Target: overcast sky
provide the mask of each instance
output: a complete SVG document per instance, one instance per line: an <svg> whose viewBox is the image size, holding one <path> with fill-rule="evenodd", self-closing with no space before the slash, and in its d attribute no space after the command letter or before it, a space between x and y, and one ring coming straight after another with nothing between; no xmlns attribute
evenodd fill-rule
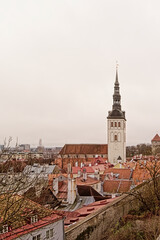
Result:
<svg viewBox="0 0 160 240"><path fill-rule="evenodd" d="M159 12L160 6L160 0L46 0L29 0L25 1L19 0L0 0L0 100L1 106L0 123L0 144L6 137L13 136L13 143L18 136L20 143L30 143L37 146L41 137L45 146L62 146L66 143L107 143L107 131L106 118L112 107L112 99L115 77L115 71L116 59L119 63L119 78L122 101L122 110L126 111L127 125L127 145L142 143L149 143L156 133L160 133L160 16Z"/></svg>

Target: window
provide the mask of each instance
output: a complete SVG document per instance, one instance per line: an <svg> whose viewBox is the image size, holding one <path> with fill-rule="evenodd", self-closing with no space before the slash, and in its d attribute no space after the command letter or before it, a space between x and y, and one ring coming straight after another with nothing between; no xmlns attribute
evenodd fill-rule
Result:
<svg viewBox="0 0 160 240"><path fill-rule="evenodd" d="M51 230L47 230L46 233L46 239L48 239L52 238L54 234L53 229L49 229Z"/></svg>
<svg viewBox="0 0 160 240"><path fill-rule="evenodd" d="M0 227L0 234L8 232L8 225L3 225L1 229Z"/></svg>
<svg viewBox="0 0 160 240"><path fill-rule="evenodd" d="M53 229L50 229L50 237L53 237Z"/></svg>
<svg viewBox="0 0 160 240"><path fill-rule="evenodd" d="M35 236L31 239L34 240L41 240L41 234L39 234Z"/></svg>
<svg viewBox="0 0 160 240"><path fill-rule="evenodd" d="M115 141L117 141L117 135L115 135L114 138Z"/></svg>
<svg viewBox="0 0 160 240"><path fill-rule="evenodd" d="M118 127L121 127L121 123L119 121L118 123Z"/></svg>
<svg viewBox="0 0 160 240"><path fill-rule="evenodd" d="M49 230L47 230L46 233L46 239L49 239Z"/></svg>
<svg viewBox="0 0 160 240"><path fill-rule="evenodd" d="M113 127L113 122L111 122L111 127Z"/></svg>
<svg viewBox="0 0 160 240"><path fill-rule="evenodd" d="M38 221L38 216L36 215L34 216L32 216L31 219L31 223L39 222Z"/></svg>
<svg viewBox="0 0 160 240"><path fill-rule="evenodd" d="M117 122L115 122L115 127L117 127Z"/></svg>

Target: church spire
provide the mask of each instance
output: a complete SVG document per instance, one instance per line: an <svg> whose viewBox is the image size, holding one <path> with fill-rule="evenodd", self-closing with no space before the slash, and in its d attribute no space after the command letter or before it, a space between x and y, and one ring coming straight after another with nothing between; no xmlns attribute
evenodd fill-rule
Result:
<svg viewBox="0 0 160 240"><path fill-rule="evenodd" d="M116 73L114 85L114 89L113 100L112 109L110 112L109 110L108 117L106 118L111 119L125 119L125 112L121 110L121 99L119 83L118 78L118 63L116 63Z"/></svg>
<svg viewBox="0 0 160 240"><path fill-rule="evenodd" d="M118 65L119 67L118 62L116 62L116 79L115 83L119 84L118 79Z"/></svg>
<svg viewBox="0 0 160 240"><path fill-rule="evenodd" d="M114 86L114 91L113 100L113 104L112 109L115 110L121 110L121 96L119 92L119 88L118 75L118 64L116 64L116 78Z"/></svg>

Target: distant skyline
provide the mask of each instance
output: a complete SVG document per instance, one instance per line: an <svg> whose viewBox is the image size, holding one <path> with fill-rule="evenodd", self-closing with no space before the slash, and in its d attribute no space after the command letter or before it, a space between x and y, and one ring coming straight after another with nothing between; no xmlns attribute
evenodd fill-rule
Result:
<svg viewBox="0 0 160 240"><path fill-rule="evenodd" d="M159 78L160 72L160 17L159 12L160 4L158 0L153 1L143 0L100 0L54 0L30 0L26 1L16 0L0 1L0 82L1 92L0 96L1 108L1 120L0 143L3 144L4 139L12 136L14 146L17 136L20 144L29 143L33 146L37 146L41 137L44 146L62 146L66 143L107 143L107 116L112 107L112 98L114 87L116 64L117 59L119 64L119 78L122 109L126 112L127 126L127 145L135 145L141 143L149 143L156 133L160 134L160 115L159 106L160 100L159 96L160 82Z"/></svg>

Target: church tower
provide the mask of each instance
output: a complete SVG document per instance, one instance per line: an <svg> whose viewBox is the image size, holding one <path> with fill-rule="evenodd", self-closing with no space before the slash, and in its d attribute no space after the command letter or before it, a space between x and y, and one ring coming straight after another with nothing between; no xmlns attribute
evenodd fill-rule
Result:
<svg viewBox="0 0 160 240"><path fill-rule="evenodd" d="M126 160L126 123L125 112L121 110L121 96L119 91L118 72L118 64L116 67L116 78L114 86L113 103L112 107L112 111L110 111L109 110L107 120L108 118L108 159L110 163L115 164L120 161L123 162L127 161Z"/></svg>

